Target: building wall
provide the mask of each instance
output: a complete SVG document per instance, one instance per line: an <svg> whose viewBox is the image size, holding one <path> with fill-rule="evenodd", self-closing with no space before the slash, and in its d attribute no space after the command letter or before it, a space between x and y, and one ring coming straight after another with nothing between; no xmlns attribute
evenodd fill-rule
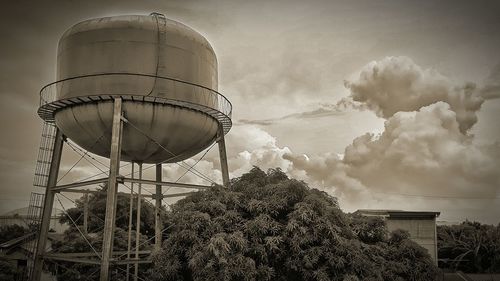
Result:
<svg viewBox="0 0 500 281"><path fill-rule="evenodd" d="M389 232L398 229L402 229L408 231L411 239L427 250L432 258L437 264L437 250L436 227L436 223L435 219L421 219L403 218L399 219L391 218L387 218L387 227Z"/></svg>

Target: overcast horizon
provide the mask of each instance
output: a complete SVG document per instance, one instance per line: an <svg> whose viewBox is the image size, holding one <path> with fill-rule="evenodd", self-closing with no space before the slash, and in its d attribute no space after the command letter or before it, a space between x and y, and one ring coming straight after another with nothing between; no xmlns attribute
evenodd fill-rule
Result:
<svg viewBox="0 0 500 281"><path fill-rule="evenodd" d="M31 186L40 138L41 121L37 114L39 89L55 80L57 43L63 32L74 24L86 19L112 15L162 13L193 28L207 38L217 54L219 71L219 91L233 103L233 127L226 137L231 178L236 177L256 166L264 170L279 167L289 175L338 198L342 209L349 212L359 209L397 209L442 212L439 221L459 222L468 219L497 225L500 221L500 76L500 1L248 1L20 1L5 3L1 13L0 78L2 133L0 144L0 214L28 205L30 191L44 192ZM220 182L217 149L213 149L196 167ZM90 164L81 162L65 180L81 179L97 172ZM80 157L66 148L60 174L68 170ZM185 171L174 165L164 165L165 179L176 179ZM185 182L204 183L188 173L184 178ZM197 154L188 164L200 158Z"/></svg>

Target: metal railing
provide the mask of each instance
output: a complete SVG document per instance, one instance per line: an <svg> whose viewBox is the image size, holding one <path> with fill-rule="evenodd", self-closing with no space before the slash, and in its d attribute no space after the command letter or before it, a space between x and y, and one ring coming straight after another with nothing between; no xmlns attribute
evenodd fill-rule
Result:
<svg viewBox="0 0 500 281"><path fill-rule="evenodd" d="M40 107L38 112L42 119L48 122L54 122L54 115L57 110L70 105L111 100L116 97L120 97L125 101L137 101L167 104L180 106L207 113L219 121L223 127L226 134L232 125L231 118L232 106L229 100L223 95L214 90L204 86L173 78L133 73L102 73L73 77L57 81L44 86L40 91Z"/></svg>

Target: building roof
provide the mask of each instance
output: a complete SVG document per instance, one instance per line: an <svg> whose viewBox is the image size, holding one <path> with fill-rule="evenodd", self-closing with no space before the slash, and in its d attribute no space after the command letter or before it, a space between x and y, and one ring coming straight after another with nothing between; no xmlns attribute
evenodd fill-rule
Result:
<svg viewBox="0 0 500 281"><path fill-rule="evenodd" d="M389 219L433 219L439 216L441 212L429 211L415 211L393 210L388 210L366 209L359 209L354 213L366 216L380 216L385 217Z"/></svg>

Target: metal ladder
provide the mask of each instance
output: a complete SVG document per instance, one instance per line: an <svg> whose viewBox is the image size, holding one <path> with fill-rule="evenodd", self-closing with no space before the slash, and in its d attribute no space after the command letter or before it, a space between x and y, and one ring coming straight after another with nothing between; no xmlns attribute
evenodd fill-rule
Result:
<svg viewBox="0 0 500 281"><path fill-rule="evenodd" d="M38 155L35 169L35 173L33 185L37 187L47 188L51 163L53 156L53 150L55 142L57 129L54 123L43 122L42 131ZM31 276L34 265L34 255L37 248L38 237L40 229L45 196L44 193L31 192L30 202L28 208L27 220L28 226L33 234L34 238L28 243L27 247L30 254L33 255L28 258L27 267L27 271L28 281Z"/></svg>
<svg viewBox="0 0 500 281"><path fill-rule="evenodd" d="M40 226L44 202L44 197L45 195L41 193L32 192L31 194L30 201L28 208L28 212L27 217L28 226L32 232L35 232L39 230L39 226Z"/></svg>
<svg viewBox="0 0 500 281"><path fill-rule="evenodd" d="M28 226L30 230L34 237L29 241L27 245L27 249L29 254L27 262L27 275L29 279L31 276L34 264L34 255L36 250L42 215L45 195L41 193L32 192L30 198L30 202L28 208L27 220Z"/></svg>
<svg viewBox="0 0 500 281"><path fill-rule="evenodd" d="M48 179L50 170L50 167L53 155L53 149L55 141L56 133L56 127L54 123L44 122L43 124L38 156L35 169L35 175L33 185L38 187L42 187L46 188L48 183Z"/></svg>

